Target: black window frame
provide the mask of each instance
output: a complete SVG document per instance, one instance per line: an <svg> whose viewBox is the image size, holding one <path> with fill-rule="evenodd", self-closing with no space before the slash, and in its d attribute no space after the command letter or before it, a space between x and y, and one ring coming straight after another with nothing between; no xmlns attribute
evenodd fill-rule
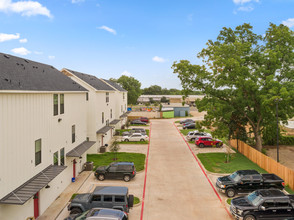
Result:
<svg viewBox="0 0 294 220"><path fill-rule="evenodd" d="M89 99L89 93L87 91L86 96L86 101L90 100Z"/></svg>
<svg viewBox="0 0 294 220"><path fill-rule="evenodd" d="M53 114L54 116L58 115L58 94L53 94Z"/></svg>
<svg viewBox="0 0 294 220"><path fill-rule="evenodd" d="M60 94L60 114L64 114L64 94Z"/></svg>
<svg viewBox="0 0 294 220"><path fill-rule="evenodd" d="M72 125L72 143L75 143L75 134L76 132L75 125Z"/></svg>
<svg viewBox="0 0 294 220"><path fill-rule="evenodd" d="M103 198L103 202L107 202L111 203L113 200L113 196L111 195L104 195ZM111 201L108 200L110 199L106 200L104 199L107 198L111 198Z"/></svg>
<svg viewBox="0 0 294 220"><path fill-rule="evenodd" d="M102 124L104 124L104 112L102 112Z"/></svg>
<svg viewBox="0 0 294 220"><path fill-rule="evenodd" d="M57 150L54 154L53 152L53 165L58 165L59 163L58 152Z"/></svg>
<svg viewBox="0 0 294 220"><path fill-rule="evenodd" d="M65 165L65 155L64 152L65 154L65 149L63 148L61 148L60 151L60 165L63 166Z"/></svg>
<svg viewBox="0 0 294 220"><path fill-rule="evenodd" d="M109 92L106 92L106 103L109 103L109 98L110 100L109 93Z"/></svg>
<svg viewBox="0 0 294 220"><path fill-rule="evenodd" d="M41 165L42 159L42 141L43 140L39 139L35 141L35 166L39 165L40 163ZM41 150L37 151L37 144L40 140L40 149Z"/></svg>

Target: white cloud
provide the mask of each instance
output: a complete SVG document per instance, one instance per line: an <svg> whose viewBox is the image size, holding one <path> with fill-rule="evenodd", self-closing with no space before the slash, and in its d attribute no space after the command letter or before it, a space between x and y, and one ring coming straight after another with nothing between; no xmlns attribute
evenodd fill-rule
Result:
<svg viewBox="0 0 294 220"><path fill-rule="evenodd" d="M52 16L50 12L47 8L43 6L38 2L29 0L30 1L22 1L12 2L12 0L0 0L0 11L7 12L12 12L19 13L23 16L26 16L43 15L51 18Z"/></svg>
<svg viewBox="0 0 294 220"><path fill-rule="evenodd" d="M18 33L14 34L10 34L0 33L0 42L9 41L9 40L18 39L20 38L20 35Z"/></svg>
<svg viewBox="0 0 294 220"><path fill-rule="evenodd" d="M125 70L121 75L124 75L130 77L132 74Z"/></svg>
<svg viewBox="0 0 294 220"><path fill-rule="evenodd" d="M39 51L34 51L34 54L40 55L44 53Z"/></svg>
<svg viewBox="0 0 294 220"><path fill-rule="evenodd" d="M31 53L30 51L23 47L19 47L21 48L15 48L11 50L13 53L21 55L27 55Z"/></svg>
<svg viewBox="0 0 294 220"><path fill-rule="evenodd" d="M167 61L167 60L161 57L156 56L151 59L156 62L161 62L162 63Z"/></svg>
<svg viewBox="0 0 294 220"><path fill-rule="evenodd" d="M53 59L55 59L55 56L49 55L48 58L52 60Z"/></svg>
<svg viewBox="0 0 294 220"><path fill-rule="evenodd" d="M294 18L290 18L285 21L282 21L282 24L289 27L290 28L294 26Z"/></svg>
<svg viewBox="0 0 294 220"><path fill-rule="evenodd" d="M84 0L74 0L70 1L74 4L76 3L80 3L86 1Z"/></svg>
<svg viewBox="0 0 294 220"><path fill-rule="evenodd" d="M24 39L20 39L19 42L22 43L27 43L28 41L25 37Z"/></svg>
<svg viewBox="0 0 294 220"><path fill-rule="evenodd" d="M117 34L115 30L106 26L100 26L102 27L98 27L98 29L106 30L107 31L115 35Z"/></svg>
<svg viewBox="0 0 294 220"><path fill-rule="evenodd" d="M239 11L250 12L254 10L255 9L251 6L246 6L248 7L242 6L237 9Z"/></svg>
<svg viewBox="0 0 294 220"><path fill-rule="evenodd" d="M238 5L241 5L239 4L243 5L243 4L255 1L255 2L259 2L259 0L233 0L234 3Z"/></svg>

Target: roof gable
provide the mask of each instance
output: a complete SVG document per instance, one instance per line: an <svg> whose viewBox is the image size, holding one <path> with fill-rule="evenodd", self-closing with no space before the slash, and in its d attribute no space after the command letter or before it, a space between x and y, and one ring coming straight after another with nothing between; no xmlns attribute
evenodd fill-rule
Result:
<svg viewBox="0 0 294 220"><path fill-rule="evenodd" d="M114 91L114 89L110 86L101 80L99 79L95 76L83 73L82 73L68 69L65 69L68 71L88 84L93 87L97 90L112 91Z"/></svg>
<svg viewBox="0 0 294 220"><path fill-rule="evenodd" d="M87 90L63 74L52 66L25 59L18 57L13 56L0 53L0 90L18 90L41 91L87 91Z"/></svg>
<svg viewBox="0 0 294 220"><path fill-rule="evenodd" d="M123 88L122 89L122 85L121 87L118 83L116 83L110 80L103 79L104 81L119 91L123 92L127 92L128 91Z"/></svg>

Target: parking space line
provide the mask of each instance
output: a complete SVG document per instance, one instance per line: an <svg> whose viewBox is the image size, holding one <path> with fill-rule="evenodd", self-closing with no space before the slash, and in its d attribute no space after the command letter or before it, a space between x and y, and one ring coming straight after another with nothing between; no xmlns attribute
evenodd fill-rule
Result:
<svg viewBox="0 0 294 220"><path fill-rule="evenodd" d="M149 136L149 141L148 146L146 159L145 174L144 182L143 195L142 202L141 211L141 215L140 220L143 220L144 206L145 193L146 189L147 172L148 166L149 151L151 139L151 132L152 124L150 121Z"/></svg>
<svg viewBox="0 0 294 220"><path fill-rule="evenodd" d="M185 142L193 156L198 164L198 165L201 169L206 178L210 184L212 188L217 196L221 203L224 207L226 211L231 218L232 219L233 219L232 216L227 208L223 202L221 198L211 181L208 177L204 169L196 156L192 150L189 144L186 140L183 135L173 121L174 128L175 127L177 129L182 138Z"/></svg>

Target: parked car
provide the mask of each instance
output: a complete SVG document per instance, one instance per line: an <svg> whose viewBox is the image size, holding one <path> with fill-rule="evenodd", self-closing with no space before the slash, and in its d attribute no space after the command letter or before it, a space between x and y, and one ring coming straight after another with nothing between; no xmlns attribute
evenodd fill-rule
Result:
<svg viewBox="0 0 294 220"><path fill-rule="evenodd" d="M228 176L219 177L216 182L216 186L219 191L226 194L229 197L233 197L238 193L246 193L251 192L258 189L267 189L276 188L282 190L284 189L284 180L274 174L261 174L255 170L239 170Z"/></svg>
<svg viewBox="0 0 294 220"><path fill-rule="evenodd" d="M260 189L262 190L257 190L245 197L240 197L232 199L231 202L230 211L236 219L250 220L267 219L282 220L290 218L294 216L294 195L285 195L282 191L275 189L268 190L264 189Z"/></svg>
<svg viewBox="0 0 294 220"><path fill-rule="evenodd" d="M196 130L197 131L192 131L187 134L186 139L189 141L196 141L194 140L198 137L204 136L209 137L211 137L211 134L203 132L200 132Z"/></svg>
<svg viewBox="0 0 294 220"><path fill-rule="evenodd" d="M148 123L149 121L150 120L146 117L140 117L139 119L140 121Z"/></svg>
<svg viewBox="0 0 294 220"><path fill-rule="evenodd" d="M129 123L132 124L145 125L148 123L144 122L140 121L142 120L137 119L135 120L133 120Z"/></svg>
<svg viewBox="0 0 294 220"><path fill-rule="evenodd" d="M146 135L146 130L142 128L132 128L131 130L123 132L122 135L123 136L129 136L134 133L140 133L144 135Z"/></svg>
<svg viewBox="0 0 294 220"><path fill-rule="evenodd" d="M185 120L181 120L180 123L181 124L183 124L189 122L195 123L196 122L192 119L183 119Z"/></svg>
<svg viewBox="0 0 294 220"><path fill-rule="evenodd" d="M128 194L128 187L110 186L97 186L92 193L78 194L76 196L67 207L71 214L76 214L84 212L93 208L108 208L117 209L128 213L130 208L133 207L134 196Z"/></svg>
<svg viewBox="0 0 294 220"><path fill-rule="evenodd" d="M122 137L122 141L127 141L125 142L132 141L148 141L148 136L146 135L140 134L142 133L134 133L129 136L124 136Z"/></svg>
<svg viewBox="0 0 294 220"><path fill-rule="evenodd" d="M222 141L217 139L213 139L212 137L208 136L201 136L203 137L199 137L195 138L195 145L201 148L209 146L221 147L223 146L223 142Z"/></svg>
<svg viewBox="0 0 294 220"><path fill-rule="evenodd" d="M97 168L94 174L97 179L101 181L102 181L105 179L122 179L127 182L134 178L136 174L136 171L135 166L133 162L114 162L107 166L101 166Z"/></svg>
<svg viewBox="0 0 294 220"><path fill-rule="evenodd" d="M109 220L128 220L128 216L127 213L124 212L119 210L114 209L100 208L93 208L93 209L86 211L85 212L73 215L71 215L64 220Z"/></svg>
<svg viewBox="0 0 294 220"><path fill-rule="evenodd" d="M196 128L196 124L194 123L188 123L190 124L185 124L183 125L183 129L191 129Z"/></svg>

